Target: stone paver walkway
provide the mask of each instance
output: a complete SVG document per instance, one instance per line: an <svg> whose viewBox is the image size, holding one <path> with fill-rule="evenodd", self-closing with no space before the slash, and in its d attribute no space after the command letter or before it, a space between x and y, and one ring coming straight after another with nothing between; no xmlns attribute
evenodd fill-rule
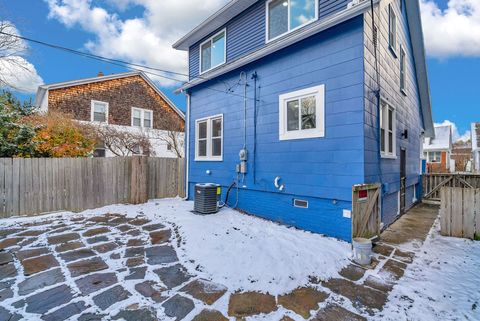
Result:
<svg viewBox="0 0 480 321"><path fill-rule="evenodd" d="M152 222L142 215L132 218L110 213L94 216L74 215L68 220L58 217L45 219L39 218L28 223L13 225L0 231L0 320L50 320L60 321L68 319L84 321L103 320L151 321L158 320L193 320L197 321L236 320L248 320L250 316L266 315L265 320L364 320L382 310L391 291L415 256L414 252L401 251L397 245L414 239L420 242L424 240L438 212L437 208L421 205L410 212L389 228L382 236L382 242L374 248L375 257L371 266L363 268L352 263L341 271L337 278L324 281L312 278L309 284L280 296L253 292L234 292L222 285L203 279L183 266L177 257L177 247L182 246L175 229L156 222Z"/></svg>

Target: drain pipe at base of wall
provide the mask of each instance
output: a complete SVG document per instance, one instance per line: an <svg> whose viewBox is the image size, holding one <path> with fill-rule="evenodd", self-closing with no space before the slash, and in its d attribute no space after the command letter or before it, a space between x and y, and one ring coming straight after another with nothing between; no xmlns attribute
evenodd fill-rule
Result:
<svg viewBox="0 0 480 321"><path fill-rule="evenodd" d="M187 99L186 121L185 131L186 129L185 138L185 196L181 199L185 201L188 200L189 196L189 158L190 136L190 113L191 97L189 93L185 92Z"/></svg>

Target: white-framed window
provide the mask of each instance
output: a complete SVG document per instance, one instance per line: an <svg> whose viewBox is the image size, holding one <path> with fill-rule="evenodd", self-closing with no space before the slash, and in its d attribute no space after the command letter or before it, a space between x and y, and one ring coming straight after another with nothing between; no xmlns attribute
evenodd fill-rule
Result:
<svg viewBox="0 0 480 321"><path fill-rule="evenodd" d="M396 55L397 47L397 17L392 4L389 4L388 10L389 12L389 46L392 52Z"/></svg>
<svg viewBox="0 0 480 321"><path fill-rule="evenodd" d="M266 4L266 41L268 42L299 28L318 19L318 0L269 0Z"/></svg>
<svg viewBox="0 0 480 321"><path fill-rule="evenodd" d="M213 116L196 120L196 132L195 161L223 161L223 114Z"/></svg>
<svg viewBox="0 0 480 321"><path fill-rule="evenodd" d="M153 128L153 111L140 108L132 107L131 116L131 126L135 127L148 128Z"/></svg>
<svg viewBox="0 0 480 321"><path fill-rule="evenodd" d="M91 102L91 121L93 122L108 123L108 114L109 104L106 102L104 102L93 100Z"/></svg>
<svg viewBox="0 0 480 321"><path fill-rule="evenodd" d="M224 29L207 40L203 42L200 46L200 73L204 73L226 62L226 30Z"/></svg>
<svg viewBox="0 0 480 321"><path fill-rule="evenodd" d="M430 151L424 153L424 156L428 163L440 163L441 161L441 154L443 154L439 151Z"/></svg>
<svg viewBox="0 0 480 321"><path fill-rule="evenodd" d="M406 54L405 50L403 46L400 46L400 89L403 94L406 94Z"/></svg>
<svg viewBox="0 0 480 321"><path fill-rule="evenodd" d="M279 140L285 140L302 139L324 137L325 127L325 86L321 85L285 94L279 96Z"/></svg>
<svg viewBox="0 0 480 321"><path fill-rule="evenodd" d="M386 102L382 101L381 105L380 116L380 124L381 156L387 158L396 158L396 114L395 109Z"/></svg>

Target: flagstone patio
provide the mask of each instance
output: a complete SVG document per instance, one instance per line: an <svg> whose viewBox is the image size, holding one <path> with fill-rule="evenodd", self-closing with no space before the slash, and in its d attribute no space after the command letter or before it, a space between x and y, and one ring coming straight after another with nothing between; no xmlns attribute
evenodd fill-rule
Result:
<svg viewBox="0 0 480 321"><path fill-rule="evenodd" d="M59 321L69 319L84 321L101 320L133 320L137 321L162 320L252 320L260 316L264 320L364 320L382 309L394 285L403 275L405 269L414 257L414 253L401 251L390 245L382 244L375 247L375 257L371 267L361 267L352 263L339 272L338 277L328 280L311 279L310 283L283 295L274 296L267 293L236 291L201 277L184 266L177 255L178 248L182 243L174 227L151 221L146 216L130 217L113 213L101 213L95 216L74 215L66 220L60 217L34 219L26 223L18 223L0 230L0 320L52 320Z"/></svg>

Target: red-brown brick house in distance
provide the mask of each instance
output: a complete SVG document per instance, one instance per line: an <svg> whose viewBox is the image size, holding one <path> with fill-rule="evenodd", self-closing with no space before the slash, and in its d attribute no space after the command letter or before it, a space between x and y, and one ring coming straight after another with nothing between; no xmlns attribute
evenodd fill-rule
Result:
<svg viewBox="0 0 480 321"><path fill-rule="evenodd" d="M423 147L424 153L424 157L427 162L427 172L436 173L445 173L456 170L451 168L450 160L452 151L453 144L452 133L452 126L450 125L441 126L435 126L435 138L425 138Z"/></svg>
<svg viewBox="0 0 480 321"><path fill-rule="evenodd" d="M96 77L40 86L37 91L36 104L41 112L56 111L71 115L75 120L97 124L120 131L139 133L149 138L152 150L148 151L150 155L161 157L178 157L175 150L165 137L174 133L179 144L183 147L185 121L184 115L155 85L150 78L141 71L107 75L100 73ZM116 156L111 150L100 144L95 151L95 156L102 157Z"/></svg>

